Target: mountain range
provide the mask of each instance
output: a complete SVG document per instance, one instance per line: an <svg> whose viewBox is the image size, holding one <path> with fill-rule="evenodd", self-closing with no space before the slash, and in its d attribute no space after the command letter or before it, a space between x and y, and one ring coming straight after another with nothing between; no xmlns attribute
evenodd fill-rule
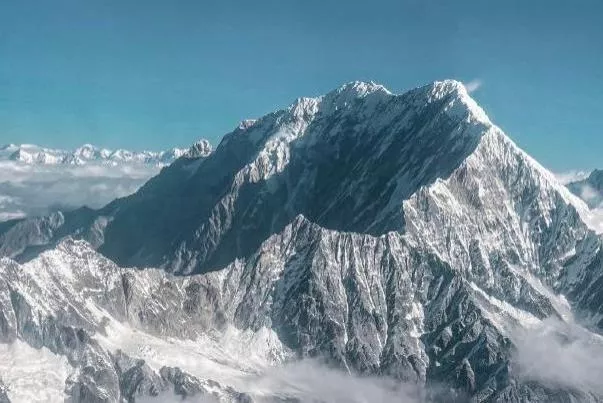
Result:
<svg viewBox="0 0 603 403"><path fill-rule="evenodd" d="M96 210L88 207L0 223L0 339L8 365L0 366L0 401L132 402L181 398L231 402L272 401L545 402L601 401L603 302L603 242L588 206L507 137L486 115L460 83L447 79L395 95L377 83L351 82L319 98L301 98L285 109L240 124L210 153L200 146L165 167L132 195L119 198Z"/></svg>
<svg viewBox="0 0 603 403"><path fill-rule="evenodd" d="M81 165L89 163L112 163L116 164L127 163L139 163L165 165L186 154L187 149L174 148L169 150L158 152L146 151L138 152L134 152L122 149L114 150L96 147L89 144L84 145L72 151L67 150L46 148L35 145L27 144L18 145L11 144L0 147L0 160L7 160L20 162L28 164L46 164L50 165L61 164Z"/></svg>
<svg viewBox="0 0 603 403"><path fill-rule="evenodd" d="M83 146L73 151L52 149L31 145L7 145L0 148L0 221L21 217L44 215L56 210L70 210L84 206L99 208L116 198L132 194L150 178L158 173L160 169L178 158L186 158L196 155L204 155L211 152L211 145L205 140L201 140L187 149L173 149L161 152L134 152L123 150L112 151L88 145Z"/></svg>

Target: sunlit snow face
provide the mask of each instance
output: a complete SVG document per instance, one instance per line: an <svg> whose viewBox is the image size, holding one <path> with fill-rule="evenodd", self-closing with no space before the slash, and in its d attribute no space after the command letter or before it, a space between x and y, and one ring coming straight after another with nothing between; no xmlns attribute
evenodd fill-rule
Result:
<svg viewBox="0 0 603 403"><path fill-rule="evenodd" d="M141 164L119 164L57 165L28 164L12 161L0 161L0 221L32 215L41 215L57 209L70 209L83 206L100 207L116 198L125 196L134 192L151 177L159 172L160 166Z"/></svg>

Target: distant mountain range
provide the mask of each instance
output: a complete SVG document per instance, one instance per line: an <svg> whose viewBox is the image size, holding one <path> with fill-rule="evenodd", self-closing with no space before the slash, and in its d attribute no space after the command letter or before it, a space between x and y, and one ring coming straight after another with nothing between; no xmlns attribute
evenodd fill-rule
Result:
<svg viewBox="0 0 603 403"><path fill-rule="evenodd" d="M160 169L180 158L185 159L211 154L211 145L205 140L200 140L187 149L173 149L161 152L133 152L125 150L111 150L85 145L73 151L52 149L31 145L7 145L0 147L0 222L15 218L42 215L58 210L70 210L84 206L98 208L117 198L129 195L135 191L150 178L158 173Z"/></svg>
<svg viewBox="0 0 603 403"><path fill-rule="evenodd" d="M207 153L211 152L211 147L207 141L203 140L196 144L190 149L173 148L168 150L159 152L147 151L135 152L122 149L112 150L101 148L88 144L82 146L72 151L46 148L35 145L25 144L20 145L10 144L0 147L0 160L8 160L31 164L44 164L53 165L62 164L81 165L91 163L110 163L114 164L133 163L162 165L166 165L190 152L198 152Z"/></svg>
<svg viewBox="0 0 603 403"><path fill-rule="evenodd" d="M603 402L603 239L588 207L493 124L460 82L446 79L396 95L376 83L351 82L318 98L300 98L288 107L239 125L210 154L201 143L160 171L135 192L98 208L86 207L0 223L0 395L15 401L126 402L189 398L223 402Z"/></svg>

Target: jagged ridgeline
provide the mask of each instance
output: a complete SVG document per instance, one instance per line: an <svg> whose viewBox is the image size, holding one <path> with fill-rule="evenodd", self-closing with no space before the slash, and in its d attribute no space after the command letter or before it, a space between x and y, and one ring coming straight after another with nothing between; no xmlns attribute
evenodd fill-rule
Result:
<svg viewBox="0 0 603 403"><path fill-rule="evenodd" d="M0 224L0 340L5 344L1 352L17 363L0 371L9 399L27 401L27 391L15 381L28 365L23 356L43 359L48 365L35 369L37 376L55 375L41 385L28 385L50 400L117 402L171 396L193 396L224 401L369 401L379 395L382 401L465 401L490 402L601 401L595 390L524 377L513 361L518 331L536 327L547 317L569 320L575 314L593 319L595 331L601 328L603 286L600 237L589 226L588 208L495 127L458 82L444 80L396 96L377 84L354 82L318 98L300 98L288 108L242 124L226 136L213 152L190 152L161 171L132 196L119 199L98 210L85 209Z"/></svg>

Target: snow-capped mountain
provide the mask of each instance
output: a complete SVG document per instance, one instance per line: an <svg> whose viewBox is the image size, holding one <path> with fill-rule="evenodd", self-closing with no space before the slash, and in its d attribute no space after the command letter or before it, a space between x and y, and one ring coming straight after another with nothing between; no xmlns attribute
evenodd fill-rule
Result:
<svg viewBox="0 0 603 403"><path fill-rule="evenodd" d="M538 334L538 343L565 352L577 337L586 337L592 351L603 351L598 333L603 327L603 249L587 206L510 140L473 101L461 83L444 80L397 95L374 83L352 82L319 98L301 98L289 107L256 120L242 122L211 154L178 159L135 193L97 210L86 209L0 224L0 314L0 336L16 365L0 372L10 398L23 399L21 394L36 387L59 399L66 394L73 401L129 401L172 393L228 401L445 401L507 402L602 401L597 357L579 379L566 356L558 362L541 353L522 360L529 334L542 331L552 318L566 325L587 320L589 327L577 333L560 326L553 332ZM56 375L43 386L19 384L17 375L35 353L46 363L33 378Z"/></svg>
<svg viewBox="0 0 603 403"><path fill-rule="evenodd" d="M18 145L11 144L0 147L0 160L8 160L21 162L29 164L69 164L80 165L90 163L111 163L115 164L132 163L163 165L169 164L178 158L187 154L191 150L187 149L175 148L158 152L149 151L135 152L122 149L112 150L101 148L88 144L82 146L72 151L66 150L46 148L34 145L26 144ZM208 141L204 140L200 142L202 152L207 153L211 151Z"/></svg>

